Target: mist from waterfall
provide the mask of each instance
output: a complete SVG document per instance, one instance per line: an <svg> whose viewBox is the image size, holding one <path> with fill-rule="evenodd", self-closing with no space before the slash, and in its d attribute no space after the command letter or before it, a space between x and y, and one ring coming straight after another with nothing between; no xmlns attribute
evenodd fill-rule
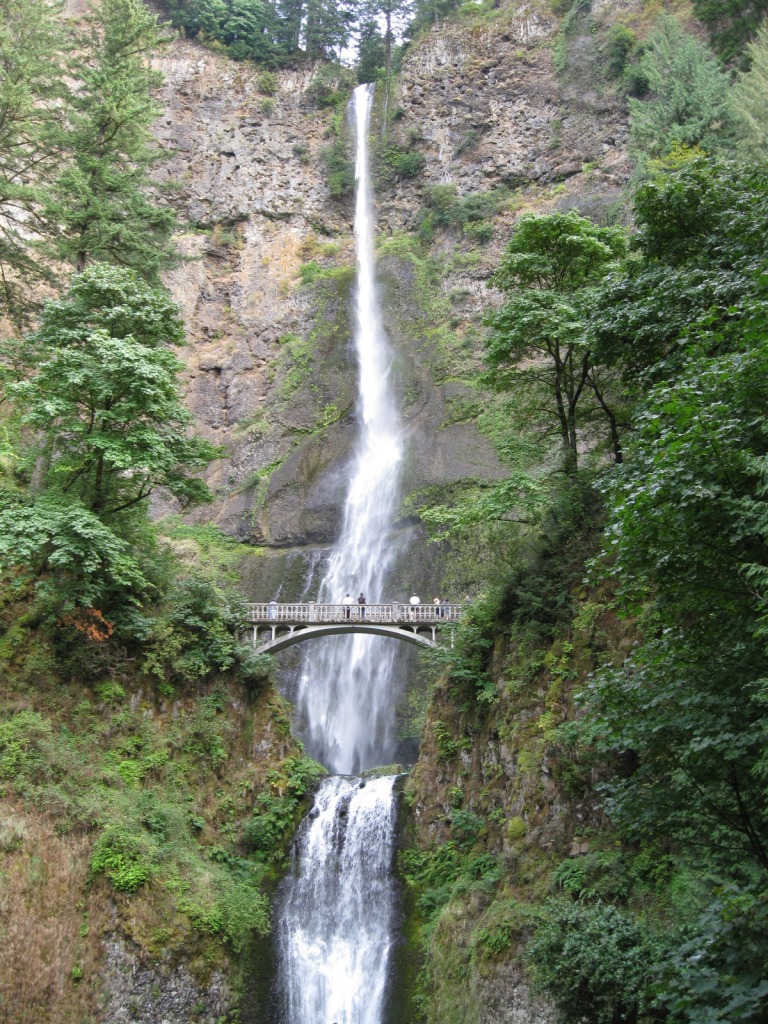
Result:
<svg viewBox="0 0 768 1024"><path fill-rule="evenodd" d="M403 453L401 433L390 383L391 351L382 326L375 283L374 230L367 141L374 86L359 86L353 95L356 135L356 182L355 233L358 268L356 298L355 346L358 363L358 407L359 439L353 461L340 538L331 553L317 600L340 603L347 593L356 601L361 591L371 603L391 599L385 588L394 553L392 525L399 497L400 472ZM395 760L396 744L393 687L394 642L366 635L333 638L307 648L301 672L297 700L301 736L310 755L338 774L357 772Z"/></svg>
<svg viewBox="0 0 768 1024"><path fill-rule="evenodd" d="M348 776L393 761L396 749L394 668L397 640L357 635L324 639L307 646L297 697L301 736L309 754L335 773L320 786L313 809L298 829L289 875L282 885L275 930L277 953L277 999L280 1024L382 1024L386 1000L396 901L393 867L395 824L394 776L365 780ZM359 86L353 96L357 146L355 231L358 266L355 343L359 370L358 418L359 440L352 465L340 539L332 551L318 600L339 603L347 592L355 600L361 590L372 603L391 598L384 590L393 558L392 524L398 500L402 449L400 431L389 380L392 357L381 323L374 278L373 218L369 179L368 136L373 86Z"/></svg>

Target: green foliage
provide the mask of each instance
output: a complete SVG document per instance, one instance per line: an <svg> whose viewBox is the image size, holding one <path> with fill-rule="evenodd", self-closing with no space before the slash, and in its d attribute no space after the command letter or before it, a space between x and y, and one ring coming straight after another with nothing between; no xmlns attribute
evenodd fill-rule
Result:
<svg viewBox="0 0 768 1024"><path fill-rule="evenodd" d="M418 910L425 923L434 923L443 909L452 899L460 897L469 891L494 891L500 877L500 868L497 858L487 853L477 853L469 841L462 851L454 838L437 846L422 850L410 847L401 854L401 870L406 883L415 897Z"/></svg>
<svg viewBox="0 0 768 1024"><path fill-rule="evenodd" d="M629 150L642 169L649 158L665 157L675 146L701 146L707 153L716 153L727 140L733 127L728 100L728 80L704 45L685 31L674 18L664 15L646 41L646 47L638 65L648 84L649 98L642 100L635 98L629 100L630 124Z"/></svg>
<svg viewBox="0 0 768 1024"><path fill-rule="evenodd" d="M187 432L192 418L183 405L177 375L182 365L167 345L183 338L178 311L165 294L147 286L132 271L94 263L75 279L68 297L45 305L38 328L21 346L5 345L7 390L25 432L18 472L35 480L35 487L22 492L9 480L0 491L0 573L16 592L31 582L56 615L79 607L108 609L145 599L156 581L157 550L146 520L147 499L156 487L165 489L186 504L210 499L206 485L191 473L203 469L218 450Z"/></svg>
<svg viewBox="0 0 768 1024"><path fill-rule="evenodd" d="M330 194L334 198L341 198L348 195L353 191L355 182L355 171L353 162L349 154L349 140L347 135L340 124L338 124L335 137L331 144L323 149L322 154L326 171L326 177Z"/></svg>
<svg viewBox="0 0 768 1024"><path fill-rule="evenodd" d="M611 283L598 304L598 336L607 353L644 378L647 390L635 413L635 429L625 465L607 482L608 520L603 557L594 571L613 577L623 612L641 614L642 637L625 663L602 668L584 688L585 737L601 759L614 759L617 769L604 786L604 806L624 838L671 845L706 882L684 934L676 935L661 990L668 1011L687 1022L763 1019L768 1005L768 992L755 965L768 957L762 926L768 858L768 805L765 788L766 707L765 592L768 570L765 506L766 422L766 295L760 269L764 265L766 176L763 168L736 168L696 159L642 186L637 193L638 224L637 257L625 276ZM567 884L581 885L573 874Z"/></svg>
<svg viewBox="0 0 768 1024"><path fill-rule="evenodd" d="M326 772L322 766L306 757L290 757L268 775L270 788L257 796L252 817L244 826L243 837L248 849L255 853L258 859L266 861L280 860L284 857L286 846L296 827L301 813L306 808L306 800L317 782Z"/></svg>
<svg viewBox="0 0 768 1024"><path fill-rule="evenodd" d="M580 1024L585 1018L594 1024L606 1024L652 1018L654 1006L653 985L660 976L669 945L662 937L642 928L631 917L608 905L598 904L591 906L551 900L542 922L526 950L525 959L539 990L543 989L555 1000L561 1024Z"/></svg>
<svg viewBox="0 0 768 1024"><path fill-rule="evenodd" d="M24 224L38 230L45 227L40 218L40 201L45 193L43 183L55 170L58 156L50 137L57 127L61 102L66 95L64 45L57 19L57 5L47 0L3 0L0 4L0 61L3 71L0 82L0 233L0 308L19 319L25 314L25 304L20 293L24 278L48 277L44 266L30 247Z"/></svg>
<svg viewBox="0 0 768 1024"><path fill-rule="evenodd" d="M307 97L320 108L341 108L345 106L356 83L354 72L340 64L330 63L324 63L319 66L312 78L306 91ZM336 122L338 135L338 122Z"/></svg>
<svg viewBox="0 0 768 1024"><path fill-rule="evenodd" d="M264 71L258 78L257 83L259 90L266 95L271 97L277 92L279 81L276 75L269 71Z"/></svg>
<svg viewBox="0 0 768 1024"><path fill-rule="evenodd" d="M225 46L229 55L236 60L252 59L271 66L280 62L284 51L284 43L280 34L277 12L273 4L259 0L168 0L167 7L174 25L184 28L190 36L198 36L219 41Z"/></svg>
<svg viewBox="0 0 768 1024"><path fill-rule="evenodd" d="M65 158L44 207L44 216L59 227L49 243L54 254L82 271L89 261L106 261L133 268L149 280L157 282L162 271L175 263L178 255L170 238L176 227L176 219L169 206L158 206L151 198L150 169L159 157L150 132L159 110L152 94L163 78L149 63L163 39L156 18L141 0L101 0L90 20L90 32L78 43L77 88L73 90L58 145Z"/></svg>
<svg viewBox="0 0 768 1024"><path fill-rule="evenodd" d="M424 168L426 160L423 154L407 145L403 146L391 139L387 138L380 143L375 153L376 163L376 185L380 192L392 187L400 180L417 177Z"/></svg>
<svg viewBox="0 0 768 1024"><path fill-rule="evenodd" d="M256 661L249 647L236 641L236 634L245 624L245 615L241 599L236 593L224 591L212 581L197 573L180 576L171 584L163 604L153 615L133 617L132 626L135 635L143 639L145 646L143 670L161 680L188 683L238 666L241 677L259 678L269 671L272 662Z"/></svg>
<svg viewBox="0 0 768 1024"><path fill-rule="evenodd" d="M591 691L600 709L601 741L608 750L633 750L641 763L628 778L614 782L609 803L615 820L630 823L635 835L663 830L703 844L725 869L735 846L744 857L768 868L768 807L755 773L768 733L761 697L761 681L768 669L762 642L754 638L761 612L747 580L749 573L760 575L768 562L763 510L765 437L763 421L753 411L763 407L767 352L762 339L751 351L694 363L683 377L655 386L640 417L631 461L611 487L612 514L607 536L613 572L628 603L653 592L658 614L658 636L649 635L638 653L622 669L603 673Z"/></svg>
<svg viewBox="0 0 768 1024"><path fill-rule="evenodd" d="M765 126L768 115L768 27L764 26L758 32L755 40L747 49L750 65L749 71L738 78L730 92L729 97L731 107L738 131L737 152L752 163L764 162L768 156L768 145L766 141Z"/></svg>
<svg viewBox="0 0 768 1024"><path fill-rule="evenodd" d="M245 701L233 712L229 692L204 689L193 703L180 696L172 717L154 702L152 690L144 683L134 709L114 680L96 686L99 702L82 699L87 692L74 683L64 687L54 674L36 685L33 697L44 710L24 710L0 720L0 792L45 810L59 834L73 832L92 837L90 860L92 875L102 876L131 903L130 918L140 924L153 914L184 915L194 928L239 951L253 930L265 935L269 928L269 900L264 890L265 870L255 859L242 857L238 842L241 824L249 814L248 775L231 770L213 781L211 768L227 759L233 724L239 731L253 710ZM298 756L283 763L293 794L321 769ZM0 843L7 852L21 844L24 835L4 828ZM4 683L13 702L21 699L4 667Z"/></svg>
<svg viewBox="0 0 768 1024"><path fill-rule="evenodd" d="M493 372L488 381L497 388L514 392L530 390L532 384L545 393L559 434L566 467L572 473L577 467L580 419L578 413L584 395L591 395L608 420L612 447L617 461L621 458L616 414L608 403L606 383L598 374L592 356L586 322L594 287L612 270L625 251L625 234L618 228L601 228L572 211L543 216L527 215L520 218L493 280L510 296L500 310L486 318L493 331L487 343L486 362ZM532 363L521 370L520 361L527 358Z"/></svg>
<svg viewBox="0 0 768 1024"><path fill-rule="evenodd" d="M197 892L181 896L180 907L191 919L197 928L209 934L220 937L227 941L235 953L241 952L249 935L253 931L263 936L268 934L270 929L270 905L268 897L260 891L259 885L262 875L261 869L245 860L233 858L229 861L230 871L221 874L210 891L204 894Z"/></svg>
<svg viewBox="0 0 768 1024"><path fill-rule="evenodd" d="M150 876L147 866L143 863L141 845L134 833L123 827L115 825L107 828L97 840L91 860L91 869L95 874L104 873L118 891L128 893L133 893L148 881Z"/></svg>
<svg viewBox="0 0 768 1024"><path fill-rule="evenodd" d="M728 61L743 55L744 48L757 31L768 12L768 2L764 0L694 0L693 7L697 18L705 24L709 31L713 47L724 61Z"/></svg>
<svg viewBox="0 0 768 1024"><path fill-rule="evenodd" d="M459 852L465 853L475 847L485 829L485 823L482 818L470 811L456 809L452 812L450 822L450 831Z"/></svg>
<svg viewBox="0 0 768 1024"><path fill-rule="evenodd" d="M7 391L19 410L22 423L38 433L28 455L31 463L45 457L45 488L77 500L102 519L145 501L156 487L166 488L184 503L209 500L209 492L203 483L188 472L202 469L218 452L213 446L186 433L192 417L183 406L177 377L182 364L166 345L178 341L183 333L177 308L163 295L142 284L132 271L96 263L76 278L66 299L45 305L39 330L31 336L26 347L26 363L35 362L35 376L9 384Z"/></svg>
<svg viewBox="0 0 768 1024"><path fill-rule="evenodd" d="M611 26L605 44L605 53L607 60L609 75L613 78L619 78L623 76L626 70L628 61L637 43L636 35L632 30L625 26L618 24Z"/></svg>
<svg viewBox="0 0 768 1024"><path fill-rule="evenodd" d="M127 593L136 601L148 592L150 584L133 552L129 541L120 537L89 510L71 498L43 495L35 502L0 490L0 577L12 592L22 592L30 582L35 584L41 597L49 599L59 612L81 606L91 608L111 603L119 593Z"/></svg>
<svg viewBox="0 0 768 1024"><path fill-rule="evenodd" d="M48 770L48 753L52 736L51 724L36 712L28 711L21 711L6 721L0 722L0 781L13 782L17 789L23 789L30 783L38 781L46 775Z"/></svg>
<svg viewBox="0 0 768 1024"><path fill-rule="evenodd" d="M768 926L768 893L728 886L719 891L703 912L696 928L679 947L671 950L660 999L672 1013L693 1024L759 1024L764 1020L768 1003L768 981L765 977L766 949L766 930Z"/></svg>
<svg viewBox="0 0 768 1024"><path fill-rule="evenodd" d="M766 257L766 228L768 224L768 182L762 169L708 161L693 153L679 167L662 172L636 190L633 204L637 230L632 246L640 258L628 265L625 273L611 277L598 295L593 323L597 359L624 367L626 378L673 374L685 358L688 331L695 330L697 345L709 349L739 335L739 323L764 291L763 284L756 272Z"/></svg>
<svg viewBox="0 0 768 1024"><path fill-rule="evenodd" d="M478 707L486 710L498 700L495 684L488 670L488 658L493 645L494 629L498 622L500 609L498 595L477 600L464 609L460 623L454 634L451 648L441 646L426 655L435 668L442 668L448 673L449 681L457 700L465 707ZM444 756L449 756L447 742L443 740Z"/></svg>
<svg viewBox="0 0 768 1024"><path fill-rule="evenodd" d="M518 816L511 818L507 827L507 834L510 840L514 841L522 839L525 835L527 831L527 827L523 819Z"/></svg>
<svg viewBox="0 0 768 1024"><path fill-rule="evenodd" d="M472 193L464 197L459 197L455 185L436 185L428 188L425 193L426 208L421 216L418 230L422 237L429 239L436 228L458 231L471 237L476 237L479 231L482 237L487 233L489 224L509 197L508 191L502 187L482 193Z"/></svg>
<svg viewBox="0 0 768 1024"><path fill-rule="evenodd" d="M374 17L366 17L359 27L358 50L358 58L356 70L358 83L375 82L381 70L385 68L387 57L387 44L384 36L379 27L378 23Z"/></svg>

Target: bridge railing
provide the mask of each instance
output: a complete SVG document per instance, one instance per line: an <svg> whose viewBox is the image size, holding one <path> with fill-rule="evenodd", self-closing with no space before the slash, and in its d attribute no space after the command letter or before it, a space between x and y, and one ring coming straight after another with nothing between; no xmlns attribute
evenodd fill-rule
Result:
<svg viewBox="0 0 768 1024"><path fill-rule="evenodd" d="M443 624L459 622L463 606L456 604L426 604L413 605L398 602L360 605L320 603L312 602L290 603L267 602L248 604L250 621L257 623L275 624L322 623L340 623L358 621L399 624L416 623Z"/></svg>

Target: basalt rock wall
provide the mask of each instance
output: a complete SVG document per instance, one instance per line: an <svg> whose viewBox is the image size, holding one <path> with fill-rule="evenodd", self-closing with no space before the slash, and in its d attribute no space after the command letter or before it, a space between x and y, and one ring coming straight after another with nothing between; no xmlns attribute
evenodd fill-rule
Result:
<svg viewBox="0 0 768 1024"><path fill-rule="evenodd" d="M331 199L322 154L329 141L335 113L318 107L310 97L315 64L280 71L274 95L263 93L258 69L235 63L190 41L177 40L157 62L165 77L157 138L172 154L159 173L161 181L176 184L176 206L189 227L181 242L188 259L168 280L189 327L187 394L199 430L223 448L224 456L208 472L217 502L195 516L217 522L226 532L276 553L328 545L338 533L347 467L355 434L355 377L349 320L354 261L350 198ZM592 22L571 35L572 65L557 75L552 52L561 25L546 1L502 4L491 22L454 23L436 26L410 48L387 106L395 110L394 137L424 155L424 170L415 178L390 180L377 196L380 239L396 238L416 230L429 186L450 183L461 197L505 186L511 197L495 215L492 237L482 245L444 231L431 242L438 278L417 286L412 260L390 250L380 261L386 323L396 354L395 371L408 441L405 494L468 479L497 479L503 472L491 443L478 430L472 415L454 415L467 397L466 376L480 364L483 314L500 300L488 282L519 210L577 206L600 216L619 196L627 177L626 120L622 104L600 87L593 22L633 7L622 0L593 4ZM433 338L441 320L450 339L465 343L449 355ZM380 87L377 109L381 120L384 96ZM308 265L320 273L313 282Z"/></svg>

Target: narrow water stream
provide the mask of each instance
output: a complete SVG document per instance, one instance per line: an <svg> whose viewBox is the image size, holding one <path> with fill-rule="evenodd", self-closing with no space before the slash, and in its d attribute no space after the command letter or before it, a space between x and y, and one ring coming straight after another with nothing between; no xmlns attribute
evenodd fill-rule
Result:
<svg viewBox="0 0 768 1024"><path fill-rule="evenodd" d="M394 920L395 890L392 874L395 810L392 776L364 781L355 774L394 762L396 751L396 641L360 635L325 639L309 646L301 670L297 701L300 734L308 753L335 773L320 787L313 809L299 830L290 874L286 880L275 927L277 946L277 992L281 1024L381 1024L384 1015ZM389 379L392 355L383 329L375 284L374 223L369 172L368 141L373 85L356 88L351 105L355 123L357 181L355 215L357 274L355 344L358 363L358 442L351 468L341 536L330 556L318 600L339 603L348 594L356 604L360 592L371 602L392 599L385 589L395 553L392 526L398 502L402 449L400 425Z"/></svg>

